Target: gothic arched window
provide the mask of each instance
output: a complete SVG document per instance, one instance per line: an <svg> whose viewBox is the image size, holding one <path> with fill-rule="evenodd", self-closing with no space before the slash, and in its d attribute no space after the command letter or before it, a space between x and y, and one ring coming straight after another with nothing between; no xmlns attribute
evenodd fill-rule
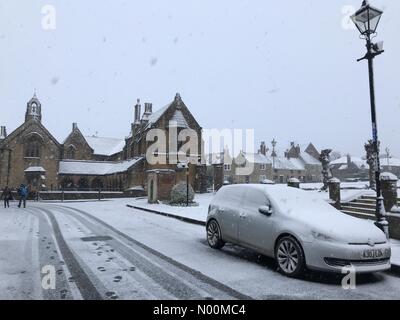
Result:
<svg viewBox="0 0 400 320"><path fill-rule="evenodd" d="M68 147L66 155L66 159L75 159L75 147L71 145L71 146Z"/></svg>
<svg viewBox="0 0 400 320"><path fill-rule="evenodd" d="M40 157L41 141L35 137L32 137L28 139L25 144L25 157L38 158Z"/></svg>

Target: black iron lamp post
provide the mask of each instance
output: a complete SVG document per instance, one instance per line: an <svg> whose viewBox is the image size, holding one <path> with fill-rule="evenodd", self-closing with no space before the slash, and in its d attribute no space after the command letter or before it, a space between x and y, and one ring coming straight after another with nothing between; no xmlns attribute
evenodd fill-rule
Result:
<svg viewBox="0 0 400 320"><path fill-rule="evenodd" d="M362 58L356 61L368 60L370 94L371 112L373 144L375 164L375 168L376 191L377 195L376 202L376 225L385 232L388 237L388 223L386 219L386 214L381 190L380 175L380 162L379 153L378 134L376 113L374 80L373 59L384 52L382 49L382 42L376 44L372 43L372 38L376 35L376 31L383 12L380 10L369 5L368 1L364 0L361 7L351 18L360 32L362 38L366 40L367 54Z"/></svg>

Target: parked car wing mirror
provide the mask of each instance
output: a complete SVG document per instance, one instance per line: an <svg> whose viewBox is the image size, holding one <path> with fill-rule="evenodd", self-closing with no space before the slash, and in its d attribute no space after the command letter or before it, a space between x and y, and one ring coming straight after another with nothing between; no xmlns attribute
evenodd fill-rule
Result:
<svg viewBox="0 0 400 320"><path fill-rule="evenodd" d="M259 207L259 211L260 213L265 215L267 216L271 216L272 212L272 208L269 204L269 206L263 206Z"/></svg>

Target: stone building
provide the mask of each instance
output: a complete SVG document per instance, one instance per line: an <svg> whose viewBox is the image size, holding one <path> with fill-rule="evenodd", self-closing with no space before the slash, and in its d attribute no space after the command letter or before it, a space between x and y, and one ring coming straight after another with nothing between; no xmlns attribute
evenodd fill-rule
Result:
<svg viewBox="0 0 400 320"><path fill-rule="evenodd" d="M369 166L366 160L360 157L350 156L352 155L348 155L335 160L330 163L330 164L333 175L343 181L351 181L358 180L369 181ZM388 157L384 155L381 155L380 160L381 172L388 172L400 177L400 159L396 158L392 156Z"/></svg>
<svg viewBox="0 0 400 320"><path fill-rule="evenodd" d="M22 183L28 184L32 189L43 190L68 189L84 190L93 189L128 190L150 190L150 185L156 182L158 186L157 190L163 198L177 181L186 180L186 173L189 173L189 182L196 191L201 192L206 191L206 166L202 165L200 159L202 142L201 137L201 128L178 93L173 101L163 108L153 113L152 104L146 103L142 116L140 101L136 104L134 121L131 126L131 134L125 139L118 139L93 136L84 136L75 122L72 126L72 130L63 143L59 143L42 124L42 106L35 94L27 104L24 124L8 135L5 127L1 126L0 137L0 187L8 186L16 187ZM180 169L176 162L172 161L178 156L180 148L185 142L173 141L177 148L170 151L169 132L175 130L179 134L185 134L184 129L192 129L199 141L197 150L190 150L180 158L191 159L188 169ZM166 133L166 140L163 146L165 163L149 163L146 150L159 140L148 141L147 136L152 129L157 129ZM171 178L154 181L160 173L168 172ZM160 156L162 152L156 150L152 156Z"/></svg>
<svg viewBox="0 0 400 320"><path fill-rule="evenodd" d="M2 130L2 138L0 141L0 187L8 186L12 187L16 187L23 183L30 185L36 189L58 186L58 177L57 175L59 162L62 156L63 147L42 124L42 106L35 94L27 104L24 123L7 136L5 126Z"/></svg>
<svg viewBox="0 0 400 320"><path fill-rule="evenodd" d="M273 180L276 183L286 183L291 178L296 178L303 182L318 182L322 181L322 166L319 160L315 156L319 154L317 150L312 143L304 147L304 152L299 145L291 143L290 148L285 152L283 156L273 152L270 154L265 142L261 142L260 147L257 153L247 153L242 151L235 157L217 157L222 164L223 178L225 182L234 184L241 183L268 183ZM249 168L249 174L238 174L237 168ZM230 154L226 150L224 154Z"/></svg>
<svg viewBox="0 0 400 320"><path fill-rule="evenodd" d="M366 160L359 157L355 157L350 155L331 161L330 166L333 176L337 178L342 181L364 180L368 182L369 176L369 167Z"/></svg>

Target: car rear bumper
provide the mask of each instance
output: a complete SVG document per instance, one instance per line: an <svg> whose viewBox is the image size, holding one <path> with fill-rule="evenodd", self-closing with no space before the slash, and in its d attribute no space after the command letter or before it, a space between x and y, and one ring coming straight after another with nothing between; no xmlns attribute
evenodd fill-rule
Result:
<svg viewBox="0 0 400 320"><path fill-rule="evenodd" d="M304 244L304 248L307 267L314 270L317 270L344 273L348 273L350 269L358 273L370 273L384 271L391 268L390 257L390 252L391 248L389 243L376 245L372 247L368 245L356 245L335 243L326 241L314 241L314 242ZM363 253L371 250L378 250L386 254L382 257L363 258Z"/></svg>

